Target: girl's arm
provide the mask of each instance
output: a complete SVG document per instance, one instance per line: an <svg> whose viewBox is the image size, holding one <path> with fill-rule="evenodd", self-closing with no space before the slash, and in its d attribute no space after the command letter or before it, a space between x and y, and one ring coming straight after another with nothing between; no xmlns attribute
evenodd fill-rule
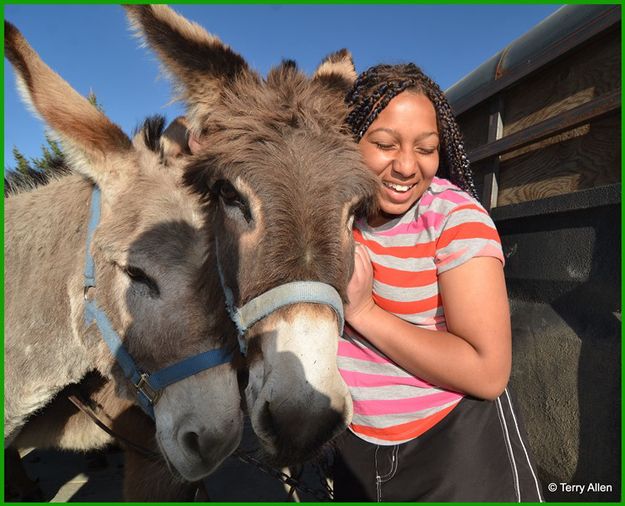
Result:
<svg viewBox="0 0 625 506"><path fill-rule="evenodd" d="M448 332L422 329L376 306L372 296L373 271L368 254L362 246L356 245L355 269L348 288L349 303L345 310L345 317L350 326L401 367L419 378L441 387L485 399L495 399L502 393L508 381L511 367L511 333L508 301L502 264L498 259L489 257L477 257L439 275L439 287L442 299Z"/></svg>

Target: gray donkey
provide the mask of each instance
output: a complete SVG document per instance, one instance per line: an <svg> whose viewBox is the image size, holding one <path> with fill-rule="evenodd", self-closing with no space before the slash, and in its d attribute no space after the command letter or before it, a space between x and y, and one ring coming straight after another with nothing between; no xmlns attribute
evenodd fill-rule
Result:
<svg viewBox="0 0 625 506"><path fill-rule="evenodd" d="M212 256L200 199L182 184L182 157L172 158L169 166L163 167L161 150L151 150L142 133L132 140L43 63L16 28L5 22L5 53L15 68L19 86L26 99L62 141L76 173L58 178L39 188L14 194L5 199L5 363L4 408L5 447L13 441L29 418L43 408L67 385L81 381L91 370L114 382L118 398L159 401L145 408L155 419L157 439L162 453L186 480L195 480L207 475L237 448L241 438L243 417L236 371L228 357L237 340L228 341L222 330L228 320L221 299L219 281L203 275ZM168 367L192 357L220 357L211 369L184 362L197 374L172 370L178 377L172 379ZM91 246L87 248L90 205L96 202L95 187L101 192L100 220L91 232ZM87 435L68 432L65 445L86 448L95 443ZM101 337L118 338L111 352ZM128 374L128 356L137 368ZM160 389L155 380L162 380L166 387Z"/></svg>
<svg viewBox="0 0 625 506"><path fill-rule="evenodd" d="M117 393L114 382L105 378L95 370L89 373L78 383L70 384L62 390L44 407L31 416L12 440L10 448L5 451L5 500L43 500L42 493L37 484L30 479L22 467L17 449L24 448L55 448L78 451L83 451L103 448L116 440L124 449L124 465L123 498L128 501L168 501L193 500L197 485L182 478L177 472L173 472L159 453L153 422L132 400ZM158 155L162 170L168 170L181 162L178 158L186 152L186 127L182 118L175 121L163 132L164 118L154 117L145 121L133 140L140 149L146 149ZM8 182L9 194L33 189L47 183L44 179L18 177L5 179L5 194ZM72 402L77 399L113 431L115 437L110 436ZM55 171L56 177L68 174L68 168L61 166Z"/></svg>
<svg viewBox="0 0 625 506"><path fill-rule="evenodd" d="M174 81L181 97L186 103L193 155L186 169L185 180L205 202L207 226L215 256L215 268L203 271L207 280L219 279L230 315L250 372L244 395L253 428L270 461L283 465L306 460L346 427L351 418L351 399L336 366L338 336L342 329L342 308L353 265L353 242L351 230L355 212L372 205L378 185L362 162L356 146L343 125L347 111L343 95L356 77L350 54L343 50L328 57L310 80L287 60L263 78L249 68L245 60L214 36L163 5L131 5L125 7L136 31L155 52Z"/></svg>

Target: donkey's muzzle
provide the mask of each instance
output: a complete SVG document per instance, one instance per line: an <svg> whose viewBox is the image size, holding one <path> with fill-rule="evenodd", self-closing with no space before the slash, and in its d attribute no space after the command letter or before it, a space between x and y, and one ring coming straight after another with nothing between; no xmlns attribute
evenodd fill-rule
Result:
<svg viewBox="0 0 625 506"><path fill-rule="evenodd" d="M252 361L249 366L250 375L246 393L246 397L254 430L264 444L267 453L282 463L310 458L350 423L352 414L352 403L347 386L339 373L337 363L338 338L336 317L327 306L307 303L294 305L279 311L259 322L252 330L260 344L263 359Z"/></svg>

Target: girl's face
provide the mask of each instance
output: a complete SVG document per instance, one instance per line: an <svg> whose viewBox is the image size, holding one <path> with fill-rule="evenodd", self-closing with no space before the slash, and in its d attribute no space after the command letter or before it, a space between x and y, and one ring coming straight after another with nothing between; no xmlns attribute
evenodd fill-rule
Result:
<svg viewBox="0 0 625 506"><path fill-rule="evenodd" d="M429 186L438 169L439 161L439 136L435 109L430 100L423 94L405 90L393 98L372 123L360 141L359 146L365 162L371 171L378 176L383 186L379 202L381 214L372 221L371 225L378 225L406 212L422 195Z"/></svg>

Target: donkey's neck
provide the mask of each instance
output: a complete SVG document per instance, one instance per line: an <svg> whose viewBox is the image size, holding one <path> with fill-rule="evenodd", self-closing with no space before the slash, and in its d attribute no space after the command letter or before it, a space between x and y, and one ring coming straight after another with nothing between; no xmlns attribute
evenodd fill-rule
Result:
<svg viewBox="0 0 625 506"><path fill-rule="evenodd" d="M22 425L30 414L44 406L65 385L79 381L93 366L93 361L81 336L77 313L82 309L82 273L84 266L87 224L92 185L79 176L69 175L34 190L5 198L5 433L8 437Z"/></svg>

